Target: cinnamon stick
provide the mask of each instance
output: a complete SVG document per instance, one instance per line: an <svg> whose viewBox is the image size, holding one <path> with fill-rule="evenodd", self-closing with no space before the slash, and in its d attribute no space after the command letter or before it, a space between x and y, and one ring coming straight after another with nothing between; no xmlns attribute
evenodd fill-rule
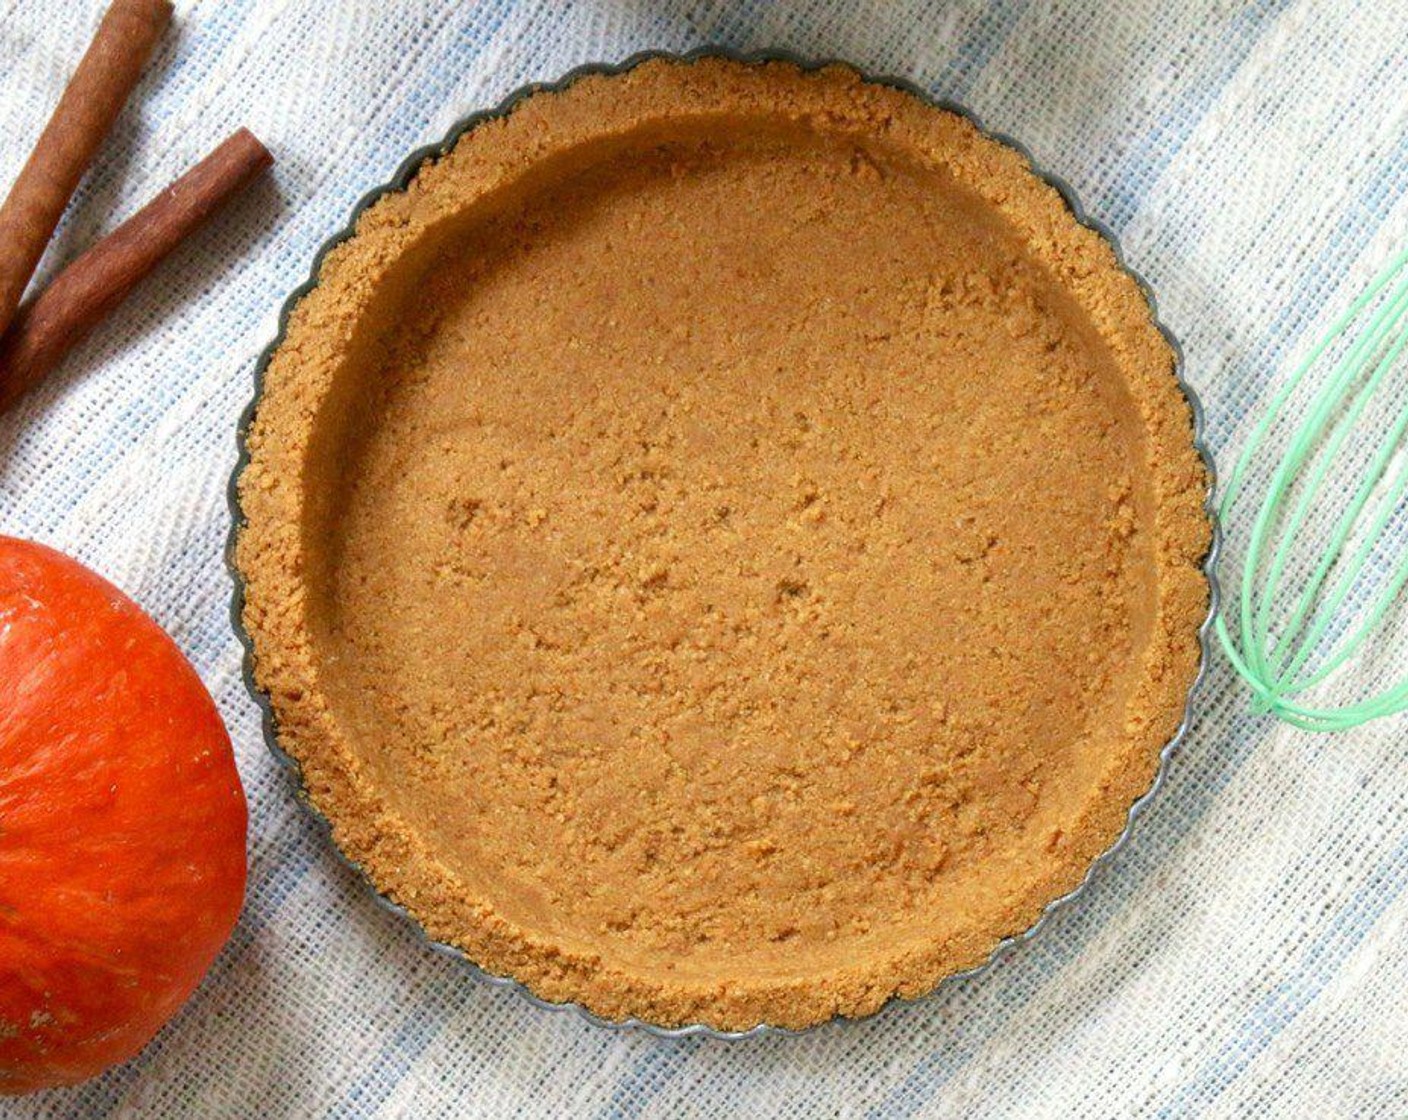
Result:
<svg viewBox="0 0 1408 1120"><path fill-rule="evenodd" d="M127 99L171 15L170 0L115 0L102 20L92 42L73 75L50 120L0 210L0 334L8 327L31 277L76 186Z"/></svg>
<svg viewBox="0 0 1408 1120"><path fill-rule="evenodd" d="M43 377L166 256L225 201L274 162L265 147L246 129L240 129L127 221L70 264L44 291L21 310L0 342L0 413Z"/></svg>

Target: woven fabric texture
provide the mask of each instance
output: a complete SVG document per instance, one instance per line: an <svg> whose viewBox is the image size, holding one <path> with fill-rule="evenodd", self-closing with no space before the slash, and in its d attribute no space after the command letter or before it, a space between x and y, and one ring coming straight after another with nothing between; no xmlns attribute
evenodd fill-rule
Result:
<svg viewBox="0 0 1408 1120"><path fill-rule="evenodd" d="M41 280L243 123L277 154L276 171L173 256L51 379L0 422L0 532L39 539L75 555L124 587L174 635L215 695L233 736L252 811L249 899L232 941L191 1003L136 1061L84 1086L0 1105L12 1117L371 1116L1400 1116L1408 1114L1408 767L1402 718L1319 738L1250 713L1245 691L1217 656L1185 745L1128 844L1078 901L989 973L861 1022L735 1044L612 1033L475 982L453 961L432 953L335 858L264 746L258 710L243 688L224 559L236 428L279 306L362 195L461 116L585 62L711 43L848 59L967 105L990 127L1018 138L1120 237L1128 261L1150 281L1208 411L1208 443L1227 464L1277 382L1408 232L1408 3L1212 0L712 3L675 0L483 0L475 4L198 0L186 3L44 259ZM99 17L91 0L0 1L0 183L15 175ZM1381 649L1380 668L1408 660Z"/></svg>

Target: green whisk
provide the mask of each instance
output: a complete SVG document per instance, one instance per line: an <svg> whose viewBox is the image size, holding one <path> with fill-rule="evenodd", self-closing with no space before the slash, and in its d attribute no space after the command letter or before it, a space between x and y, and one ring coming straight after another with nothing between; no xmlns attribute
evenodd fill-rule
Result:
<svg viewBox="0 0 1408 1120"><path fill-rule="evenodd" d="M1218 510L1223 527L1230 532L1237 498L1264 481L1264 495L1247 534L1239 588L1230 589L1215 628L1237 672L1252 686L1256 707L1304 729L1327 731L1349 728L1408 708L1408 679L1386 684L1374 654L1397 636L1398 619L1391 610L1408 580L1408 458L1402 449L1408 414L1404 377L1390 378L1408 344L1408 251L1399 254L1328 331L1274 398L1233 468ZM1299 424L1288 419L1287 404L1311 372L1324 366L1332 368L1322 387L1313 391Z"/></svg>

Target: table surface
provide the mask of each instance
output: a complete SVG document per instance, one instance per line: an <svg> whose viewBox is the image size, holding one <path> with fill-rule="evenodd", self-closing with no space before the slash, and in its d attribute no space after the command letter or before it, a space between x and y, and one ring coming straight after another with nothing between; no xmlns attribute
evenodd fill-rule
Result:
<svg viewBox="0 0 1408 1120"><path fill-rule="evenodd" d="M232 941L189 1006L137 1060L87 1085L0 1106L5 1116L877 1115L1093 1116L1402 1115L1408 1111L1408 762L1402 718L1332 738L1304 735L1256 715L1219 657L1184 748L1129 845L1083 898L992 972L863 1022L733 1045L610 1033L473 982L454 962L432 954L335 859L266 751L229 622L226 491L256 355L274 334L276 310L362 194L462 115L584 62L711 43L848 58L872 71L904 75L1022 141L1119 235L1129 262L1151 282L1208 411L1208 441L1225 464L1245 440L1269 390L1408 231L1408 3L1240 2L685 3L672 0L494 0L463 4L201 0L186 4L65 220L40 274L46 277L239 125L248 124L277 154L277 170L175 256L43 386L0 423L0 532L37 538L74 554L126 588L174 635L217 698L235 743L252 811L249 901ZM92 2L10 3L0 5L0 183L14 176L98 18Z"/></svg>

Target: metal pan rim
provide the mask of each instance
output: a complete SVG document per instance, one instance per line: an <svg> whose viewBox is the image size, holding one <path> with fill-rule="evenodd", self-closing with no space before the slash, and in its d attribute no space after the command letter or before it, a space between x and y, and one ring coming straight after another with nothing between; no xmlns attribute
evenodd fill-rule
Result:
<svg viewBox="0 0 1408 1120"><path fill-rule="evenodd" d="M740 51L707 45L682 53L640 51L619 63L589 63L575 68L555 82L527 84L515 90L494 107L461 117L440 141L416 149L400 165L390 180L361 196L345 226L319 246L307 279L290 293L281 307L276 335L259 354L253 372L253 394L236 425L237 462L226 491L231 521L224 559L234 585L231 607L232 625L243 647L242 673L246 689L261 709L263 734L272 756L292 775L298 799L323 830L336 857L358 874L381 907L404 918L432 951L453 957L482 983L514 991L531 1005L547 1010L571 1012L595 1026L617 1031L637 1030L660 1039L707 1038L730 1042L773 1035L796 1036L848 1018L843 1015L800 1029L761 1023L744 1030L722 1030L700 1022L668 1027L633 1018L609 1021L574 1001L554 1002L539 997L516 978L485 972L456 947L431 939L414 917L378 890L369 875L332 841L330 824L309 800L299 765L279 744L271 702L253 679L253 643L243 624L244 582L235 560L235 544L244 519L238 497L238 480L250 460L246 438L262 393L265 369L284 339L291 310L316 284L324 258L335 247L352 236L361 213L385 195L405 190L425 162L446 155L464 134L488 121L505 116L523 99L540 92L560 92L586 75L616 76L654 59L685 63L707 57L745 63L786 62L808 71L841 64L857 72L864 81L898 88L928 105L961 115L988 137L1020 153L1036 176L1056 190L1075 219L1101 236L1113 249L1122 268L1135 280L1148 303L1155 324L1175 355L1174 375L1193 415L1194 445L1206 467L1209 483L1203 506L1211 528L1211 544L1202 566L1209 590L1207 616L1199 628L1200 659L1179 726L1160 752L1158 768L1148 789L1131 804L1125 826L1113 843L1092 862L1078 886L1047 903L1032 926L999 942L979 966L945 976L929 991L913 998L893 996L866 1019L898 1003L930 999L950 985L983 975L1018 946L1032 940L1047 926L1052 915L1075 901L1127 843L1134 824L1164 785L1171 760L1189 731L1196 699L1208 675L1212 648L1212 627L1221 601L1216 569L1223 538L1213 501L1216 480L1213 458L1204 438L1205 418L1202 403L1186 379L1184 356L1177 340L1159 318L1154 295L1145 280L1126 264L1117 238L1107 226L1087 215L1069 185L1036 163L1022 143L986 127L967 107L934 97L907 79L873 74L842 59L802 57L783 50Z"/></svg>

